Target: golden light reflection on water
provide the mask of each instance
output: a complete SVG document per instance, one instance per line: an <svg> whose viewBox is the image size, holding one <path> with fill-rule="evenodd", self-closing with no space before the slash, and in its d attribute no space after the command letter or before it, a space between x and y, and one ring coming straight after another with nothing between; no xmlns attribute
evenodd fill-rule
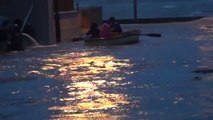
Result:
<svg viewBox="0 0 213 120"><path fill-rule="evenodd" d="M49 110L58 112L60 113L52 116L53 119L67 119L88 120L93 119L102 120L109 119L116 120L125 116L121 115L114 114L122 111L124 106L129 104L127 98L128 96L124 92L119 94L116 88L119 89L121 88L118 88L132 83L128 82L126 83L122 81L126 78L120 74L122 69L128 68L132 66L128 59L117 59L112 56L92 56L90 52L85 52L83 53L75 53L77 54L72 53L63 55L55 55L55 57L49 58L44 60L45 64L41 69L44 73L45 76L47 76L58 79L68 80L70 83L66 86L67 92L66 97L59 98L60 102L64 103L64 106L58 106L50 107ZM36 71L32 71L33 73L37 73Z"/></svg>
<svg viewBox="0 0 213 120"><path fill-rule="evenodd" d="M213 63L212 59L213 45L212 47L213 40L212 42L213 38L213 25L209 24L206 25L206 22L203 26L202 24L199 29L201 30L201 34L195 37L195 40L200 42L199 46L201 53L202 57L201 60L199 60L201 64L202 65L197 68L198 69L207 69L205 70L212 69L213 67ZM202 78L205 80L213 80L213 74L207 74Z"/></svg>
<svg viewBox="0 0 213 120"><path fill-rule="evenodd" d="M202 34L195 37L195 40L198 41L211 41L213 38L213 26L209 25L202 25L202 27L201 25L199 29L203 32L201 32Z"/></svg>
<svg viewBox="0 0 213 120"><path fill-rule="evenodd" d="M199 27L201 28L199 29L203 32L200 33L203 33L195 38L197 42L198 41L199 41L201 42L200 47L200 48L203 53L203 54L210 55L211 53L210 54L208 53L213 51L212 41L213 39L213 25L203 25Z"/></svg>

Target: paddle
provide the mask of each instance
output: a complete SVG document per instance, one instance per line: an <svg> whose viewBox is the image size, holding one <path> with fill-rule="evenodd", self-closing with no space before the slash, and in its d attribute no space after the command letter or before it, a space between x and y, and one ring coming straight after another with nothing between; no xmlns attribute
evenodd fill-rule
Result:
<svg viewBox="0 0 213 120"><path fill-rule="evenodd" d="M24 22L21 28L21 31L22 33L27 23L29 18L31 15L32 11L34 7L34 6L33 2L28 12L26 18L25 16Z"/></svg>
<svg viewBox="0 0 213 120"><path fill-rule="evenodd" d="M161 37L161 34L157 33L150 33L146 34L136 33L129 33L126 35L142 35L152 37Z"/></svg>
<svg viewBox="0 0 213 120"><path fill-rule="evenodd" d="M142 33L138 30L134 30L130 31L124 32L122 34L126 35L124 34L129 35L142 35L152 37L161 37L161 34L159 33Z"/></svg>
<svg viewBox="0 0 213 120"><path fill-rule="evenodd" d="M158 33L148 33L148 34L142 34L140 33L140 34L138 34L139 35L149 36L149 37L161 37L161 34ZM136 34L137 35L137 34Z"/></svg>
<svg viewBox="0 0 213 120"><path fill-rule="evenodd" d="M75 37L71 39L72 42L76 42L81 41L89 38L87 37Z"/></svg>

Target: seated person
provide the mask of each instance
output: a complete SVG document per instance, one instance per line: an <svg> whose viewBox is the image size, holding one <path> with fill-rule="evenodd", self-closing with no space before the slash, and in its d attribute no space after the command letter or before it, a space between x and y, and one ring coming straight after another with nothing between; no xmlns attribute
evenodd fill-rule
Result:
<svg viewBox="0 0 213 120"><path fill-rule="evenodd" d="M110 31L113 33L121 33L122 31L122 29L120 25L115 19L114 17L110 17L109 19Z"/></svg>
<svg viewBox="0 0 213 120"><path fill-rule="evenodd" d="M111 36L110 25L106 22L104 22L101 28L100 35L101 38L110 38Z"/></svg>
<svg viewBox="0 0 213 120"><path fill-rule="evenodd" d="M96 23L92 23L92 25L90 27L89 31L87 32L87 36L90 36L92 38L99 38L100 36L100 30L98 29L98 25Z"/></svg>

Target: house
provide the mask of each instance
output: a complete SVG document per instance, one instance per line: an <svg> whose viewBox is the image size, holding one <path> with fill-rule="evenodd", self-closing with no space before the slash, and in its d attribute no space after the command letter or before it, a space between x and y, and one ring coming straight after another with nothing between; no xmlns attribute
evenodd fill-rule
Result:
<svg viewBox="0 0 213 120"><path fill-rule="evenodd" d="M53 44L57 42L56 40L55 11L55 7L54 3L58 3L57 5L60 12L59 17L60 15L61 40L65 40L72 35L79 34L80 32L80 26L77 19L78 17L78 12L74 10L74 4L73 0L0 0L0 15L5 16L7 16L11 21L11 22L16 19L20 19L20 20L24 21L26 16L29 14L30 8L32 8L32 12L30 14L28 21L32 26L35 32L35 36L39 43L42 44ZM67 32L70 32L69 37L67 33Z"/></svg>
<svg viewBox="0 0 213 120"><path fill-rule="evenodd" d="M20 19L20 20L24 21L27 15L29 15L28 24L29 22L32 26L35 32L35 37L38 42L43 45L54 44L58 42L62 42L70 40L72 37L80 34L82 29L81 28L89 27L89 24L92 22L101 21L102 17L101 9L97 12L97 9L89 8L90 9L85 9L78 11L74 9L74 0L0 0L0 15L7 16L11 21L11 22L16 19ZM91 16L95 16L97 18L91 18ZM93 15L97 13L98 15ZM32 11L30 12L31 7ZM59 18L58 20L57 22L57 18Z"/></svg>

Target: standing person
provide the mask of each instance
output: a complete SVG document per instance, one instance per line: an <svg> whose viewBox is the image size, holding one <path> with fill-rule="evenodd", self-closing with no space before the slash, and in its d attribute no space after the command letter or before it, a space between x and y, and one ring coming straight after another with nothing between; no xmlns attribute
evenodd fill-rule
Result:
<svg viewBox="0 0 213 120"><path fill-rule="evenodd" d="M110 24L109 26L108 22L104 22L102 26L101 25L100 37L103 38L110 38L111 37Z"/></svg>
<svg viewBox="0 0 213 120"><path fill-rule="evenodd" d="M22 22L20 19L15 19L12 25L11 27L10 25L10 31L11 37L10 46L8 47L8 51L20 51L24 50L23 41L22 36L23 38L21 30Z"/></svg>
<svg viewBox="0 0 213 120"><path fill-rule="evenodd" d="M120 25L115 19L114 17L110 17L109 20L110 27L110 31L113 33L121 33L122 31L122 29Z"/></svg>
<svg viewBox="0 0 213 120"><path fill-rule="evenodd" d="M90 27L89 31L87 32L87 36L90 36L92 38L99 38L100 36L100 29L99 31L97 23L92 23L92 25Z"/></svg>

